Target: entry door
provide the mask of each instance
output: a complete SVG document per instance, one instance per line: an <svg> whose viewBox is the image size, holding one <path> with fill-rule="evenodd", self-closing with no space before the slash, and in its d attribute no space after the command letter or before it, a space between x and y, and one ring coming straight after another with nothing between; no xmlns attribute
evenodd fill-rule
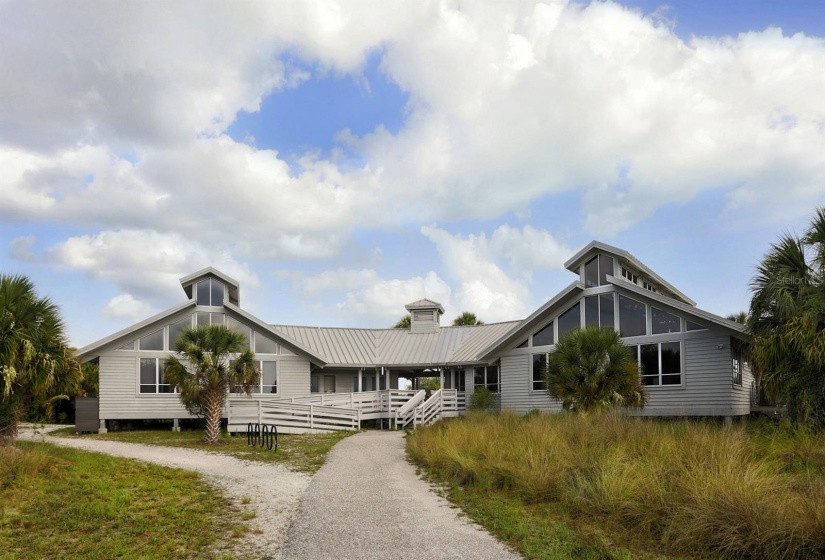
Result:
<svg viewBox="0 0 825 560"><path fill-rule="evenodd" d="M335 375L324 375L323 381L324 381L323 387L324 389L324 393L336 393L335 379Z"/></svg>

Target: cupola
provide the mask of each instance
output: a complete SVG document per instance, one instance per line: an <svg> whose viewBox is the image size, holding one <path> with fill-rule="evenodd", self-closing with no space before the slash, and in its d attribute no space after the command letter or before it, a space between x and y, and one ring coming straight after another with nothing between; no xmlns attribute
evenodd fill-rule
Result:
<svg viewBox="0 0 825 560"><path fill-rule="evenodd" d="M444 309L439 303L426 299L422 299L406 305L405 307L411 314L410 333L434 333L439 331L440 327L440 317L444 313Z"/></svg>

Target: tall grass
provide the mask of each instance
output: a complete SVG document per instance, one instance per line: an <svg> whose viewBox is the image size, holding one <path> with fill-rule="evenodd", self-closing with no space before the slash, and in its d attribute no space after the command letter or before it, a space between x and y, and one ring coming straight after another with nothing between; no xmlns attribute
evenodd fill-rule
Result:
<svg viewBox="0 0 825 560"><path fill-rule="evenodd" d="M408 440L409 456L445 483L516 496L525 504L555 504L574 518L591 520L614 530L616 538L628 538L676 555L691 554L730 558L825 558L825 438L820 434L741 426L726 428L709 423L655 421L612 414L585 416L569 414L517 416L512 414L473 414L467 417L417 430Z"/></svg>

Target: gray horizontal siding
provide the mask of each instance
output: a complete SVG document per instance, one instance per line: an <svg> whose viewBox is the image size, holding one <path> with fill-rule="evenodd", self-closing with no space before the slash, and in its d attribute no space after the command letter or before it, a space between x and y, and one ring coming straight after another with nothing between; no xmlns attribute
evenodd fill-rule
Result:
<svg viewBox="0 0 825 560"><path fill-rule="evenodd" d="M100 356L100 371L99 375L100 391L100 419L166 419L191 417L186 411L177 395L171 394L157 395L138 394L138 356L134 353L119 355L115 352Z"/></svg>
<svg viewBox="0 0 825 560"><path fill-rule="evenodd" d="M501 388L500 399L502 410L511 410L518 413L525 413L533 409L556 412L561 410L561 403L551 399L545 391L532 391L531 354L522 353L515 355L505 356L501 358L500 377Z"/></svg>
<svg viewBox="0 0 825 560"><path fill-rule="evenodd" d="M290 397L308 395L310 392L310 363L307 359L296 356L281 356L278 360L278 392L280 397Z"/></svg>
<svg viewBox="0 0 825 560"><path fill-rule="evenodd" d="M643 410L630 412L637 415L662 416L688 416L743 415L749 413L748 388L752 380L749 369L743 379L743 389L733 388L731 378L731 353L729 336L708 331L668 335L668 338L683 340L684 362L683 386L673 388L655 387L648 388L648 403ZM532 391L531 354L532 349L522 349L509 352L501 358L501 408L525 413L532 409L551 411L561 410L560 402L551 400L544 391ZM637 338L633 343L644 343L663 340L664 336Z"/></svg>

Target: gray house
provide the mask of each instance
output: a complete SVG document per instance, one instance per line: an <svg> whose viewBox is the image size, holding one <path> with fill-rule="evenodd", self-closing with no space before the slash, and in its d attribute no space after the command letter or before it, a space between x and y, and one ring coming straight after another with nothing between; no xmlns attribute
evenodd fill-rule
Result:
<svg viewBox="0 0 825 560"><path fill-rule="evenodd" d="M632 414L660 416L740 416L750 414L753 379L744 355L748 340L741 325L697 308L692 300L624 250L593 241L564 265L579 278L524 320L473 326L441 326L442 305L424 298L406 306L412 317L410 329L333 328L274 325L261 320L241 309L239 282L210 267L180 279L186 302L79 350L80 359L100 363L99 419L101 431L113 420L166 419L176 420L189 417L173 388L165 382L162 366L182 329L192 326L223 324L243 334L259 362L262 378L253 396L230 395L225 412L230 431L245 431L249 422L273 423L286 433L358 428L363 420L378 419L400 427L462 413L468 396L480 385L495 393L500 409L526 412L533 409L560 410L562 404L548 397L539 371L557 340L577 327L596 325L617 330L643 367L643 381L648 393L648 406ZM442 389L427 397L424 391L398 389L400 379L440 376Z"/></svg>

